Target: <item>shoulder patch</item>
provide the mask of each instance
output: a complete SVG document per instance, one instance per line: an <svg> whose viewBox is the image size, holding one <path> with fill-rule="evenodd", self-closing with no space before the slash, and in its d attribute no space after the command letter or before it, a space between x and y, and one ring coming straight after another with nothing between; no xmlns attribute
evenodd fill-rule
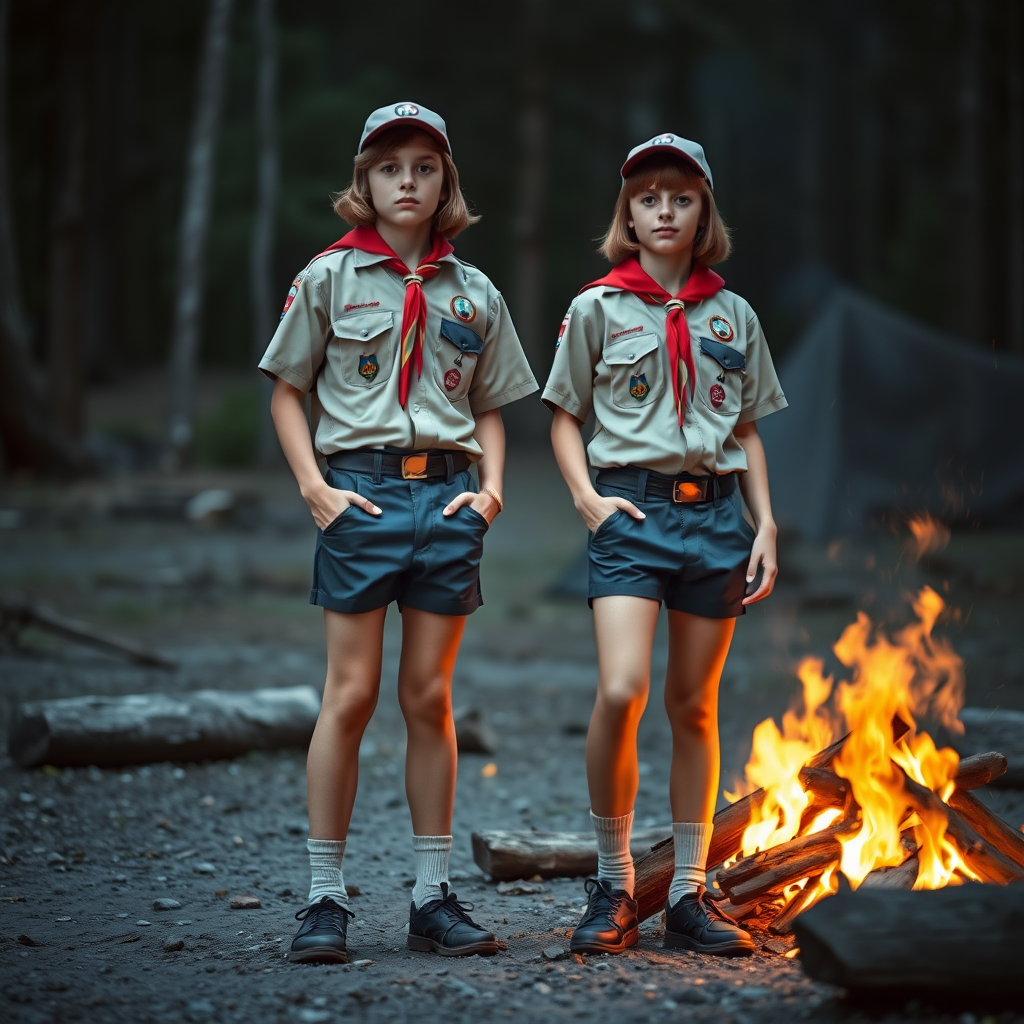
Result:
<svg viewBox="0 0 1024 1024"><path fill-rule="evenodd" d="M280 320L284 318L291 306L297 293L302 280L303 274L299 273L295 278L289 290L281 313Z"/></svg>

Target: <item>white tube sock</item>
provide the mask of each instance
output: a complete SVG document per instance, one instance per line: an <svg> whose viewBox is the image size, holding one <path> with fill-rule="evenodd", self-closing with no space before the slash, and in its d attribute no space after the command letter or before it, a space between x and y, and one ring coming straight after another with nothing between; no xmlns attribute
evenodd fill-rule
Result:
<svg viewBox="0 0 1024 1024"><path fill-rule="evenodd" d="M706 862L714 824L707 823L673 822L672 826L674 845L674 872L669 891L668 900L669 906L674 906L682 896L697 892L698 886L706 884Z"/></svg>
<svg viewBox="0 0 1024 1024"><path fill-rule="evenodd" d="M630 851L630 841L633 813L614 818L599 817L591 811L591 819L596 833L598 852L598 878L607 882L611 888L625 890L632 898L635 878L634 866Z"/></svg>
<svg viewBox="0 0 1024 1024"><path fill-rule="evenodd" d="M448 881L448 873L449 857L452 845L452 836L414 836L413 841L416 880L411 897L417 908L422 908L426 903L443 898L440 883Z"/></svg>
<svg viewBox="0 0 1024 1024"><path fill-rule="evenodd" d="M347 840L323 840L308 838L306 843L309 854L312 880L308 898L310 905L325 896L329 896L341 904L348 904L348 894L343 880L342 863Z"/></svg>

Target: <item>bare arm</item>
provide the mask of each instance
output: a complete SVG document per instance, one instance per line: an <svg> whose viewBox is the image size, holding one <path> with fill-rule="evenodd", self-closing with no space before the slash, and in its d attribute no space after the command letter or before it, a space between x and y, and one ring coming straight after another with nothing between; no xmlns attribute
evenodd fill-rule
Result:
<svg viewBox="0 0 1024 1024"><path fill-rule="evenodd" d="M468 504L490 523L500 510L497 500L485 489L490 488L499 495L503 495L503 476L505 457L505 433L500 408L477 414L474 435L482 450L482 455L477 464L480 487L480 493L468 491L457 495L442 512L447 516L452 515L461 505Z"/></svg>
<svg viewBox="0 0 1024 1024"><path fill-rule="evenodd" d="M271 413L282 449L299 486L300 492L309 506L317 526L324 529L351 504L355 504L372 514L379 515L381 510L370 501L354 492L331 488L322 477L314 453L304 409L304 394L279 378L275 382L271 404Z"/></svg>
<svg viewBox="0 0 1024 1024"><path fill-rule="evenodd" d="M602 497L593 487L588 470L586 454L581 435L582 423L570 413L555 407L551 430L551 441L558 466L571 492L575 506L592 532L617 509L622 509L635 518L642 519L646 516L632 503L622 497Z"/></svg>
<svg viewBox="0 0 1024 1024"><path fill-rule="evenodd" d="M756 537L752 549L747 571L748 584L755 577L759 562L763 568L763 576L758 590L744 599L743 604L751 604L768 596L772 591L777 575L777 528L771 511L767 465L764 449L755 422L749 422L735 427L734 435L745 452L748 466L747 472L740 475L740 487L743 497L755 520Z"/></svg>

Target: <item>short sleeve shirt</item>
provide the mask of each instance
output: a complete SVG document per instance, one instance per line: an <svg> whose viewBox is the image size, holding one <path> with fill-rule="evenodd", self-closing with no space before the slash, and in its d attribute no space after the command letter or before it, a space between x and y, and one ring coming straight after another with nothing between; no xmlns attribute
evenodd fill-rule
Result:
<svg viewBox="0 0 1024 1024"><path fill-rule="evenodd" d="M688 399L682 430L678 423L665 335L667 313L663 306L648 304L631 292L602 286L586 290L574 300L561 326L554 362L542 398L548 406L561 408L585 422L593 411L596 429L587 450L591 465L597 468L636 465L669 475L683 472L720 474L746 470L746 456L732 432L737 424L750 422L787 406L759 322L747 302L727 289L685 308L696 375L692 400Z"/></svg>
<svg viewBox="0 0 1024 1024"><path fill-rule="evenodd" d="M502 297L485 275L451 255L441 259L442 269L422 284L428 311L421 376L413 379L405 409L399 402L400 336L405 287L401 277L383 265L386 257L354 249L341 249L319 256L295 279L278 328L258 367L270 377L279 377L302 392L313 392L312 408L316 450L323 455L361 448L386 446L409 450L440 448L465 451L474 461L483 453L474 438L475 416L533 393L538 388Z"/></svg>

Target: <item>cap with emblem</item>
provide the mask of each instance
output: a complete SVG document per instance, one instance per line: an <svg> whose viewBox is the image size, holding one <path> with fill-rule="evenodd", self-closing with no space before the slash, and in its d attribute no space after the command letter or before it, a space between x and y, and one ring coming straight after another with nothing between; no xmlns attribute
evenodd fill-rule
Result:
<svg viewBox="0 0 1024 1024"><path fill-rule="evenodd" d="M383 132L394 127L416 127L424 131L442 145L447 153L451 156L451 149L444 120L437 114L420 105L410 102L403 102L379 108L371 113L365 123L357 152L361 153L366 145Z"/></svg>
<svg viewBox="0 0 1024 1024"><path fill-rule="evenodd" d="M713 191L713 181L711 171L706 159L702 146L695 142L672 134L661 134L637 146L630 151L620 171L623 180L641 160L656 154L676 154L694 166L706 179Z"/></svg>

